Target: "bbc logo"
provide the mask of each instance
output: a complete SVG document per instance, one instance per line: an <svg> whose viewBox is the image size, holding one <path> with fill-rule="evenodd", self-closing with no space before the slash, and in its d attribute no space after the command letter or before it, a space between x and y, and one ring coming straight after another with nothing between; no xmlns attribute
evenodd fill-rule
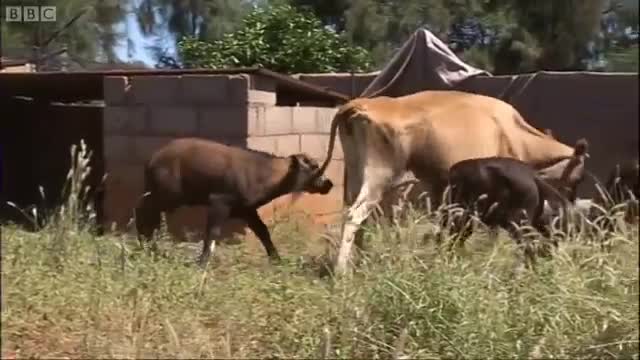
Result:
<svg viewBox="0 0 640 360"><path fill-rule="evenodd" d="M5 6L5 18L7 22L56 22L56 6Z"/></svg>

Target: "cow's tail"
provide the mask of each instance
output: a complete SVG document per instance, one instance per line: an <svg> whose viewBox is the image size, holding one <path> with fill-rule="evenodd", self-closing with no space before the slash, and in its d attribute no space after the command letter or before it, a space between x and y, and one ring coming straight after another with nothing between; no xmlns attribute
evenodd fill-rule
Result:
<svg viewBox="0 0 640 360"><path fill-rule="evenodd" d="M347 103L340 108L334 117L330 129L330 136L327 154L327 156L324 162L318 169L312 177L313 180L319 177L324 173L331 161L336 139L337 131L339 123L345 121L363 109L359 106L351 103Z"/></svg>

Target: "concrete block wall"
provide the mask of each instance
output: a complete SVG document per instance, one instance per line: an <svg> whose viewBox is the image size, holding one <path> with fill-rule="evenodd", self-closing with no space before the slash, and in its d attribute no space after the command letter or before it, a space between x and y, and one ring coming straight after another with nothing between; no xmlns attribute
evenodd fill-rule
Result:
<svg viewBox="0 0 640 360"><path fill-rule="evenodd" d="M247 103L254 101L275 103L275 94L250 89L250 79L247 75L222 76L182 75L172 76L106 77L104 81L105 106L104 111L104 144L105 170L107 174L104 208L105 221L109 227L115 222L118 229L125 229L127 223L131 221L136 203L143 192L143 172L144 164L156 150L175 138L195 136L243 146L246 132ZM180 225L186 225L186 229L201 231L204 226L204 209L182 209L168 219L171 231L181 236Z"/></svg>
<svg viewBox="0 0 640 360"><path fill-rule="evenodd" d="M136 203L143 193L143 174L144 164L156 150L173 139L183 137L200 137L242 147L247 147L286 156L303 150L321 161L326 157L329 125L335 112L334 108L306 107L276 107L275 83L271 80L260 76L236 75L164 75L160 76L113 76L104 78L104 149L106 180L105 186L104 217L108 229L115 224L118 230L134 230L126 225L132 221ZM342 153L340 148L333 152L336 159L329 170L336 187L329 195L304 195L292 200L291 196L284 196L260 209L261 214L267 218L293 210L297 212L304 210L322 223L338 211L342 203ZM179 209L174 216L168 217L169 230L180 237L187 231L203 232L205 221L205 209Z"/></svg>

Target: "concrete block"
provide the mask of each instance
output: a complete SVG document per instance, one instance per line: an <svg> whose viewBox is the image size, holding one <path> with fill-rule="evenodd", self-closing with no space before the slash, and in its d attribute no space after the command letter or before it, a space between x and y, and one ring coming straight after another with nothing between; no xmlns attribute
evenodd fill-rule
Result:
<svg viewBox="0 0 640 360"><path fill-rule="evenodd" d="M181 92L181 81L180 76L134 76L129 79L130 86L130 101L136 104L169 105L178 104L182 101Z"/></svg>
<svg viewBox="0 0 640 360"><path fill-rule="evenodd" d="M266 134L266 107L259 105L249 105L247 111L247 136L261 136Z"/></svg>
<svg viewBox="0 0 640 360"><path fill-rule="evenodd" d="M316 108L316 131L320 133L325 133L329 134L332 121L338 109L336 108L322 108L318 107L320 108Z"/></svg>
<svg viewBox="0 0 640 360"><path fill-rule="evenodd" d="M272 203L275 213L280 212L284 210L288 210L291 205L293 197L293 195L291 194L286 194L281 196L280 196L273 200L272 199Z"/></svg>
<svg viewBox="0 0 640 360"><path fill-rule="evenodd" d="M251 137L247 138L247 147L252 149L266 152L274 154L276 153L276 137L272 136L264 136L260 137Z"/></svg>
<svg viewBox="0 0 640 360"><path fill-rule="evenodd" d="M268 107L266 110L265 131L265 135L277 135L288 134L292 133L292 107Z"/></svg>
<svg viewBox="0 0 640 360"><path fill-rule="evenodd" d="M134 138L134 154L136 162L142 164L147 162L156 151L170 142L174 138L168 137L160 137L143 136Z"/></svg>
<svg viewBox="0 0 640 360"><path fill-rule="evenodd" d="M276 104L276 93L267 91L255 90L249 90L248 93L247 103L252 104L270 105L273 106Z"/></svg>
<svg viewBox="0 0 640 360"><path fill-rule="evenodd" d="M127 92L129 91L129 87L128 78L124 76L106 76L103 81L103 92L104 100L107 105L125 105L127 101Z"/></svg>
<svg viewBox="0 0 640 360"><path fill-rule="evenodd" d="M258 208L258 212L259 216L263 219L263 221L267 222L273 218L275 214L275 208L272 202L270 202Z"/></svg>
<svg viewBox="0 0 640 360"><path fill-rule="evenodd" d="M293 212L301 211L311 215L318 215L336 212L342 210L342 200L343 190L342 186L334 186L329 193L324 195L320 194L305 194L293 200L291 205Z"/></svg>
<svg viewBox="0 0 640 360"><path fill-rule="evenodd" d="M324 135L303 134L301 137L301 151L305 153L319 161L323 161L326 157L328 142L328 136Z"/></svg>
<svg viewBox="0 0 640 360"><path fill-rule="evenodd" d="M198 118L199 126L198 135L208 138L215 139L220 139L226 137L243 137L247 135L247 109L243 107L238 106L236 107L208 107L198 109Z"/></svg>
<svg viewBox="0 0 640 360"><path fill-rule="evenodd" d="M316 131L316 109L312 107L292 107L292 132L302 134L315 133Z"/></svg>
<svg viewBox="0 0 640 360"><path fill-rule="evenodd" d="M276 142L276 155L282 156L286 156L301 152L300 151L300 135L281 135L279 136L275 136Z"/></svg>
<svg viewBox="0 0 640 360"><path fill-rule="evenodd" d="M184 104L206 105L217 104L223 104L227 103L228 93L229 77L225 75L183 75L181 79L182 87L182 96Z"/></svg>
<svg viewBox="0 0 640 360"><path fill-rule="evenodd" d="M106 106L103 111L103 121L105 134L121 134L125 135L130 134L135 134L143 132L146 128L146 108L143 106L132 106L128 107L122 106Z"/></svg>
<svg viewBox="0 0 640 360"><path fill-rule="evenodd" d="M113 163L106 170L105 192L103 205L104 215L104 224L110 229L112 223L116 223L118 230L126 230L126 226L133 217L134 210L138 200L142 194L144 189L143 176L143 166L118 163Z"/></svg>
<svg viewBox="0 0 640 360"><path fill-rule="evenodd" d="M198 127L197 114L195 108L185 107L169 107L155 106L150 108L150 115L148 120L152 135L188 136L194 135L197 133Z"/></svg>
<svg viewBox="0 0 640 360"><path fill-rule="evenodd" d="M233 75L228 76L228 96L227 101L231 104L236 105L240 105L247 104L249 95L250 79L249 75L243 74Z"/></svg>
<svg viewBox="0 0 640 360"><path fill-rule="evenodd" d="M133 145L132 138L127 136L117 135L106 135L104 138L104 149L103 147L105 161L110 163L113 162L118 162L127 163L131 161L131 153L133 149Z"/></svg>

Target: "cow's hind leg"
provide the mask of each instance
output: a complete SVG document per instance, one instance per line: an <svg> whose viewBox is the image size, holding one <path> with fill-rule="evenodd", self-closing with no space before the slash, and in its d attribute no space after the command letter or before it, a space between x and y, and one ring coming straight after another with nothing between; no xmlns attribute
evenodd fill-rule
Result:
<svg viewBox="0 0 640 360"><path fill-rule="evenodd" d="M378 205L382 199L385 191L392 184L394 177L394 171L390 168L379 168L375 169L365 169L365 180L355 201L348 211L342 234L342 238L334 271L338 274L342 274L346 272L348 263L351 257L351 252L356 233L359 229L361 225Z"/></svg>
<svg viewBox="0 0 640 360"><path fill-rule="evenodd" d="M280 260L278 252L275 246L273 245L268 228L261 219L259 215L255 209L250 211L245 215L245 219L249 227L260 240L266 251L268 256L271 261L276 261Z"/></svg>
<svg viewBox="0 0 640 360"><path fill-rule="evenodd" d="M231 207L223 196L209 195L209 203L207 211L207 220L204 239L203 240L203 246L199 261L200 266L206 266L207 263L215 245L215 241L212 237L213 234L216 237L220 236L220 227L223 222L229 218Z"/></svg>

